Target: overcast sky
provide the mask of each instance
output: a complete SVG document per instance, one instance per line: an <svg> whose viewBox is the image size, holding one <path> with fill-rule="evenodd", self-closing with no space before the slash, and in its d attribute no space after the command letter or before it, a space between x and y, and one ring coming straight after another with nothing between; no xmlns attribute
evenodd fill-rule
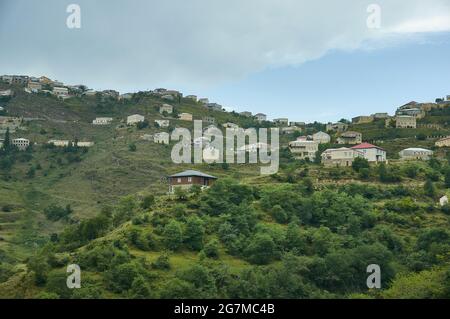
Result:
<svg viewBox="0 0 450 319"><path fill-rule="evenodd" d="M347 0L334 1L270 0L168 0L160 1L128 0L42 0L36 1L14 0L0 0L0 74L13 74L46 75L69 84L85 84L95 89L113 88L123 92L145 90L161 87L181 90L185 94L196 94L239 111L265 112L271 117L286 117L300 121L326 121L381 111L393 112L396 107L411 100L430 101L450 93L450 0L387 0L383 1ZM81 29L68 29L66 8L71 2L81 6ZM381 24L379 29L367 28L368 5L377 3L381 9Z"/></svg>

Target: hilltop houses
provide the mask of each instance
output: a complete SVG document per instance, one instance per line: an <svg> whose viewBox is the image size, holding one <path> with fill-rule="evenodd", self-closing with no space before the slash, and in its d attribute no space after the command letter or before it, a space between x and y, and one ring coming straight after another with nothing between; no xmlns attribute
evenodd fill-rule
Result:
<svg viewBox="0 0 450 319"><path fill-rule="evenodd" d="M292 134L296 132L302 132L302 128L295 126L286 126L288 127L283 127L281 128L281 132L284 134Z"/></svg>
<svg viewBox="0 0 450 319"><path fill-rule="evenodd" d="M159 132L161 133L156 133L154 136L154 143L161 144L169 144L170 140L170 136L169 133L163 132Z"/></svg>
<svg viewBox="0 0 450 319"><path fill-rule="evenodd" d="M233 129L235 130L239 129L239 125L238 125L234 123L232 123L228 122L221 125L225 128Z"/></svg>
<svg viewBox="0 0 450 319"><path fill-rule="evenodd" d="M372 116L374 120L386 119L390 117L388 113L384 112L385 113L375 113L370 116Z"/></svg>
<svg viewBox="0 0 450 319"><path fill-rule="evenodd" d="M169 127L170 123L170 121L168 120L155 120L154 122L156 123L158 127L165 128Z"/></svg>
<svg viewBox="0 0 450 319"><path fill-rule="evenodd" d="M276 118L278 119L274 119L273 122L278 125L283 125L287 126L289 123L289 122L288 118Z"/></svg>
<svg viewBox="0 0 450 319"><path fill-rule="evenodd" d="M67 147L73 145L73 146L82 147L87 147L85 148L92 147L94 144L94 142L86 141L80 141L74 142L67 140L57 140L54 139L50 140L46 143L49 144L53 145L56 147Z"/></svg>
<svg viewBox="0 0 450 319"><path fill-rule="evenodd" d="M165 112L169 114L172 114L173 112L173 106L169 104L162 104L164 105L160 106L159 111L162 115Z"/></svg>
<svg viewBox="0 0 450 319"><path fill-rule="evenodd" d="M450 136L442 138L435 142L435 146L438 147L450 147Z"/></svg>
<svg viewBox="0 0 450 319"><path fill-rule="evenodd" d="M1 78L1 80L9 84L14 84L23 85L27 84L29 80L29 76L21 75L3 75Z"/></svg>
<svg viewBox="0 0 450 319"><path fill-rule="evenodd" d="M0 97L10 97L14 95L14 92L10 89L6 89L8 90L0 90Z"/></svg>
<svg viewBox="0 0 450 319"><path fill-rule="evenodd" d="M258 122L262 122L267 120L267 115L262 113L257 113L256 115L255 113L255 118Z"/></svg>
<svg viewBox="0 0 450 319"><path fill-rule="evenodd" d="M30 82L32 81L28 82L27 87L32 93L37 93L42 90L42 83L38 82Z"/></svg>
<svg viewBox="0 0 450 319"><path fill-rule="evenodd" d="M193 119L193 115L190 113L180 113L179 116L179 120L188 121L192 121Z"/></svg>
<svg viewBox="0 0 450 319"><path fill-rule="evenodd" d="M315 141L319 142L319 144L323 144L330 143L331 139L330 135L324 132L320 131L312 135L312 139Z"/></svg>
<svg viewBox="0 0 450 319"><path fill-rule="evenodd" d="M217 103L207 103L206 105L210 110L217 111L223 111L223 106Z"/></svg>
<svg viewBox="0 0 450 319"><path fill-rule="evenodd" d="M417 126L416 120L417 118L413 116L407 115L399 115L395 117L395 120L396 128L416 128Z"/></svg>
<svg viewBox="0 0 450 319"><path fill-rule="evenodd" d="M135 125L141 122L143 122L145 121L145 117L141 115L137 114L135 114L127 117L127 125Z"/></svg>
<svg viewBox="0 0 450 319"><path fill-rule="evenodd" d="M175 189L179 188L183 190L189 190L192 186L197 185L203 188L211 186L217 179L217 177L203 173L199 171L192 170L188 170L177 174L171 175L168 177L169 185L169 193L171 194L175 193Z"/></svg>
<svg viewBox="0 0 450 319"><path fill-rule="evenodd" d="M291 152L295 159L303 160L305 159L314 160L318 151L319 142L317 141L305 140L297 140L289 143L289 148Z"/></svg>
<svg viewBox="0 0 450 319"><path fill-rule="evenodd" d="M339 133L341 133L347 131L349 125L345 123L339 122L335 123L328 123L326 126L326 131L335 131Z"/></svg>
<svg viewBox="0 0 450 319"><path fill-rule="evenodd" d="M348 132L344 132L338 137L337 142L339 144L354 145L363 143L362 142L362 134L358 132L352 131L346 131Z"/></svg>
<svg viewBox="0 0 450 319"><path fill-rule="evenodd" d="M207 98L201 98L197 101L200 103L205 104L205 105L209 103L209 99Z"/></svg>
<svg viewBox="0 0 450 319"><path fill-rule="evenodd" d="M64 98L62 99L69 97L69 93L68 88L64 87L53 87L52 92L52 94L58 97L59 98Z"/></svg>
<svg viewBox="0 0 450 319"><path fill-rule="evenodd" d="M252 112L247 111L244 111L239 113L241 116L249 117L252 117Z"/></svg>
<svg viewBox="0 0 450 319"><path fill-rule="evenodd" d="M327 149L322 153L321 158L321 162L327 167L341 167L339 166L346 167L351 166L355 158L359 157L363 157L363 153L358 150L350 148L343 147L341 148Z"/></svg>
<svg viewBox="0 0 450 319"><path fill-rule="evenodd" d="M109 117L98 117L92 121L92 124L95 125L110 125L113 120L113 118Z"/></svg>
<svg viewBox="0 0 450 319"><path fill-rule="evenodd" d="M427 149L419 148L408 148L399 152L399 155L401 159L406 160L429 160L433 155L433 151Z"/></svg>
<svg viewBox="0 0 450 319"><path fill-rule="evenodd" d="M121 100L131 100L133 96L133 94L131 93L127 93L119 95L118 99Z"/></svg>
<svg viewBox="0 0 450 319"><path fill-rule="evenodd" d="M213 125L213 123L214 125L216 121L214 117L208 116L206 116L202 118L202 122Z"/></svg>
<svg viewBox="0 0 450 319"><path fill-rule="evenodd" d="M363 143L352 147L351 149L356 150L362 154L365 159L369 162L374 162L376 163L381 162L385 162L386 160L386 151L383 149L377 146L367 143Z"/></svg>
<svg viewBox="0 0 450 319"><path fill-rule="evenodd" d="M31 142L27 139L23 138L15 138L17 139L12 139L11 144L18 148L20 151L24 151L25 150L29 147L30 143Z"/></svg>
<svg viewBox="0 0 450 319"><path fill-rule="evenodd" d="M355 124L359 124L370 123L374 121L374 117L372 116L358 116L353 118L352 119L352 123Z"/></svg>
<svg viewBox="0 0 450 319"><path fill-rule="evenodd" d="M408 116L412 116L418 119L419 119L423 118L426 114L425 110L422 108L422 104L412 101L398 108L396 112L396 116L404 116L404 115Z"/></svg>
<svg viewBox="0 0 450 319"><path fill-rule="evenodd" d="M197 96L195 95L188 95L184 98L188 99L193 100L191 101L197 102Z"/></svg>

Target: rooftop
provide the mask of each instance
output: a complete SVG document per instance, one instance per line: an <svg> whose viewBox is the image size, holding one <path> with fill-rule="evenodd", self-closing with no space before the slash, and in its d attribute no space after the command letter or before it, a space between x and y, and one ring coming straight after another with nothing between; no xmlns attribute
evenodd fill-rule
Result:
<svg viewBox="0 0 450 319"><path fill-rule="evenodd" d="M190 177L195 176L208 178L217 179L217 177L203 173L198 171L192 170L186 170L186 171L169 176L170 177Z"/></svg>
<svg viewBox="0 0 450 319"><path fill-rule="evenodd" d="M376 146L369 143L362 143L358 145L352 147L352 149L366 149L377 148L381 150L384 150L380 147Z"/></svg>

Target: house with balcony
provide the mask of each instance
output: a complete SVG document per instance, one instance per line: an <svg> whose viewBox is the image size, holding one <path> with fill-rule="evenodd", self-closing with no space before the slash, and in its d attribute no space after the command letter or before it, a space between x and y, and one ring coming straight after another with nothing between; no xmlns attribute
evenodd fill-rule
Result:
<svg viewBox="0 0 450 319"><path fill-rule="evenodd" d="M169 193L171 194L175 193L175 189L179 188L183 190L188 190L194 186L194 185L198 185L202 188L206 188L211 186L217 179L217 177L203 173L203 172L192 170L187 170L180 173L175 174L168 177L169 187Z"/></svg>
<svg viewBox="0 0 450 319"><path fill-rule="evenodd" d="M352 149L359 151L368 162L376 163L381 162L386 162L386 151L380 147L373 145L369 143L363 143L352 147Z"/></svg>
<svg viewBox="0 0 450 319"><path fill-rule="evenodd" d="M358 150L350 148L343 147L341 148L334 148L325 150L321 155L321 161L324 166L329 167L347 167L352 166L354 159L359 157L363 157L363 154Z"/></svg>

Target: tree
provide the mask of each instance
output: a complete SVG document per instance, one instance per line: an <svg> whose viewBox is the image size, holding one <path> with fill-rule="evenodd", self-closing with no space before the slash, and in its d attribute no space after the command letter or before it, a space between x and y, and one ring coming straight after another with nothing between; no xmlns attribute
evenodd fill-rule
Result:
<svg viewBox="0 0 450 319"><path fill-rule="evenodd" d="M152 195L148 195L144 197L141 203L141 208L145 210L146 210L152 207L155 201L155 197Z"/></svg>
<svg viewBox="0 0 450 319"><path fill-rule="evenodd" d="M211 258L217 258L219 255L219 243L216 239L212 239L214 240L210 240L204 247L203 250L202 250L206 257Z"/></svg>
<svg viewBox="0 0 450 319"><path fill-rule="evenodd" d="M196 251L200 251L203 247L204 228L202 220L196 216L190 216L187 221L186 225L185 234L185 242L191 249Z"/></svg>
<svg viewBox="0 0 450 319"><path fill-rule="evenodd" d="M358 158L355 158L352 164L352 168L357 172L364 168L370 168L370 167L369 163L367 159L360 157L356 157Z"/></svg>
<svg viewBox="0 0 450 319"><path fill-rule="evenodd" d="M8 152L11 148L11 143L9 127L7 127L4 138L3 147L4 150Z"/></svg>
<svg viewBox="0 0 450 319"><path fill-rule="evenodd" d="M268 264L274 257L275 252L276 248L273 239L268 234L264 234L258 233L253 238L247 248L245 254L250 262L256 264L261 265Z"/></svg>
<svg viewBox="0 0 450 319"><path fill-rule="evenodd" d="M130 143L128 147L130 152L135 152L137 149L136 144L134 143Z"/></svg>
<svg viewBox="0 0 450 319"><path fill-rule="evenodd" d="M48 273L50 268L47 262L47 258L44 254L40 254L38 255L33 257L28 261L27 265L30 270L34 272L34 278L36 285L41 286L45 284L47 280Z"/></svg>
<svg viewBox="0 0 450 319"><path fill-rule="evenodd" d="M424 185L424 189L425 195L426 195L433 198L434 197L436 196L436 189L433 183L430 179L427 179L427 180Z"/></svg>
<svg viewBox="0 0 450 319"><path fill-rule="evenodd" d="M445 174L444 181L445 179L445 186L446 188L450 188L450 167L446 169Z"/></svg>
<svg viewBox="0 0 450 319"><path fill-rule="evenodd" d="M179 249L183 241L183 233L181 223L180 223L175 220L171 220L165 227L163 233L164 238L163 240L165 245L168 249L173 250L175 251Z"/></svg>
<svg viewBox="0 0 450 319"><path fill-rule="evenodd" d="M132 299L146 299L151 297L151 290L149 286L145 280L143 276L139 275L133 281L129 292Z"/></svg>

